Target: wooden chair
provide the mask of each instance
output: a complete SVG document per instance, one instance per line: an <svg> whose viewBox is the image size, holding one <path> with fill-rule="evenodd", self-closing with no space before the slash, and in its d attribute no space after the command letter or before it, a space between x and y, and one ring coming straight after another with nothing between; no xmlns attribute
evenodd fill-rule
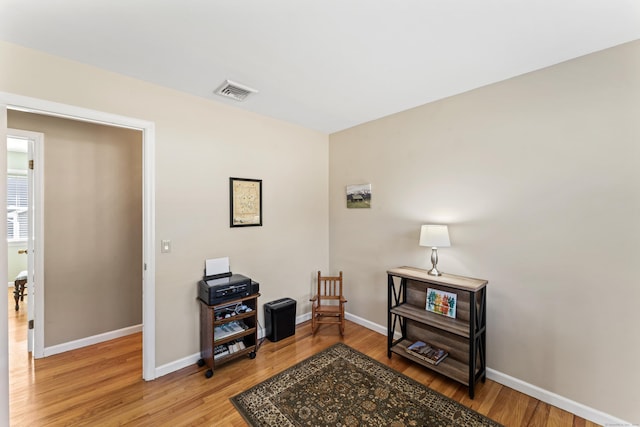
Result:
<svg viewBox="0 0 640 427"><path fill-rule="evenodd" d="M343 295L343 277L341 271L338 276L322 276L320 271L318 271L317 288L317 294L309 300L312 302L312 333L314 335L320 324L335 324L339 326L340 335L344 335L345 325L345 318L344 305L347 301Z"/></svg>
<svg viewBox="0 0 640 427"><path fill-rule="evenodd" d="M24 301L24 295L27 285L27 271L21 271L16 277L14 281L14 288L15 310L18 311L19 309L19 301Z"/></svg>

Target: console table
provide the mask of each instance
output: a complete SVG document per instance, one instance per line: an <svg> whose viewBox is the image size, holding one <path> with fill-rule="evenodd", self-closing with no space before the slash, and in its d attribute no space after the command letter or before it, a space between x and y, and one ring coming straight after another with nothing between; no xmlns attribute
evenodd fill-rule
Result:
<svg viewBox="0 0 640 427"><path fill-rule="evenodd" d="M480 379L483 383L486 379L486 286L488 282L484 280L446 274L439 276L428 275L427 270L410 267L401 267L388 270L388 337L387 352L390 359L393 352L468 386L469 396L473 399L475 385ZM426 310L428 288L455 294L457 298L455 319ZM423 341L448 351L448 356L438 364L429 363L409 353L406 348L416 341Z"/></svg>

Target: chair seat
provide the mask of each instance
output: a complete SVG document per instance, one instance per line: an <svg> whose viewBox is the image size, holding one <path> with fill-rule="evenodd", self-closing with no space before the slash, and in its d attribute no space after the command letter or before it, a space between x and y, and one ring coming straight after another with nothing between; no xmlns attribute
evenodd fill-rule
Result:
<svg viewBox="0 0 640 427"><path fill-rule="evenodd" d="M322 305L316 307L316 311L317 313L328 314L338 314L338 316L341 312L341 307L338 305L332 306L334 305Z"/></svg>

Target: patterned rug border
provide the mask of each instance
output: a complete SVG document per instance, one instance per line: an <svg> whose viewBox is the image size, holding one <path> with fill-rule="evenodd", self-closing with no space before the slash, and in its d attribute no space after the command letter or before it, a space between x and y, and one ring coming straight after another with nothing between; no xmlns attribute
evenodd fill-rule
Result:
<svg viewBox="0 0 640 427"><path fill-rule="evenodd" d="M428 395L432 399L439 399L454 408L460 408L463 412L478 417L484 426L499 427L502 425L446 396L376 360L362 353L343 343L336 343L282 371L246 390L230 398L230 401L250 426L293 426L297 426L273 404L270 399L281 391L271 385L284 381L292 383L298 383L315 374L320 370L325 368L325 364L317 360L326 358L329 353L336 353L334 360L341 358L348 360L339 353L351 353L363 359L363 363L367 364L379 373L386 373L397 378L404 385L416 388ZM245 403L241 402L242 397L259 392L260 399L251 402L252 407L245 407ZM261 422L260 416L268 413L277 415L277 419L272 419L265 424ZM455 424L452 420L453 425L467 425L465 424Z"/></svg>

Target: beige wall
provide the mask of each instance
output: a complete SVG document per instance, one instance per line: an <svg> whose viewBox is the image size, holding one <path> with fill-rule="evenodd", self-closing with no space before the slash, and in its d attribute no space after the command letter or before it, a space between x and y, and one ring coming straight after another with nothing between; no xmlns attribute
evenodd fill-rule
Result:
<svg viewBox="0 0 640 427"><path fill-rule="evenodd" d="M44 211L45 346L50 346L141 324L142 314L142 134L138 131L9 110L8 117L9 127L43 133L45 138Z"/></svg>
<svg viewBox="0 0 640 427"><path fill-rule="evenodd" d="M156 250L156 365L161 366L199 352L198 306L196 300L196 283L202 276L205 258L230 256L232 271L250 276L260 283L260 304L285 296L297 299L299 314L308 312L311 283L314 271L328 268L328 135L209 101L9 44L0 42L0 62L4 65L0 77L0 91L4 91L127 116L154 122L156 134L156 241L172 239L172 253L161 255L159 244ZM228 182L230 176L263 179L264 226L230 229ZM260 307L259 317L262 322L263 313Z"/></svg>
<svg viewBox="0 0 640 427"><path fill-rule="evenodd" d="M488 367L630 422L639 422L640 342L638 338L640 287L640 248L640 42L634 42L407 111L330 135L330 264L334 270L342 269L349 284L349 311L382 325L386 325L386 269L403 265L429 267L430 249L417 246L421 223L449 223L452 247L440 250L439 268L446 272L488 279ZM372 183L372 209L345 209L345 185Z"/></svg>

